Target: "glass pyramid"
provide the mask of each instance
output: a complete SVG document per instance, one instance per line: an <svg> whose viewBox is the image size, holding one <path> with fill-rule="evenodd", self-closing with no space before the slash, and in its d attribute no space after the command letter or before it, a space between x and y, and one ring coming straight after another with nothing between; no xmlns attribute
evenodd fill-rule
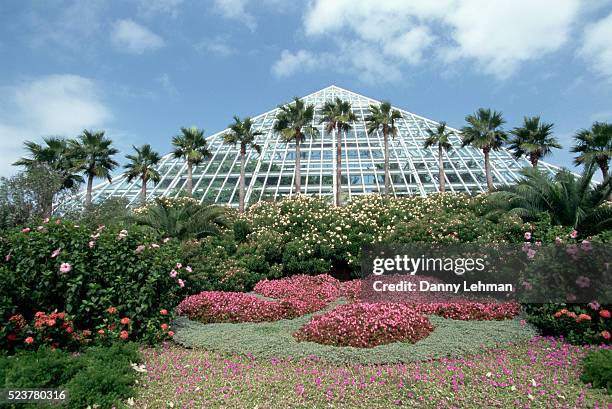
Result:
<svg viewBox="0 0 612 409"><path fill-rule="evenodd" d="M330 86L302 98L306 103L316 105L314 124L319 130L319 136L315 140L308 139L301 146L302 194L333 197L335 186L335 135L326 133L319 121L324 103L337 97L349 101L358 119L343 139L342 156L342 195L345 200L357 195L384 192L383 149L382 132L367 135L365 121L371 104L378 105L378 101L335 86ZM426 195L439 190L437 148L423 148L427 129L435 129L438 123L396 107L403 116L396 124L399 134L389 141L391 190L393 195ZM247 154L246 177L246 204L264 200L273 200L292 195L295 160L295 145L283 142L272 130L278 108L253 117L253 129L263 132L255 142L261 146L261 155L251 149ZM223 136L227 129L207 137L212 157L193 169L193 197L203 202L237 206L240 167L239 148L223 144ZM444 165L446 176L446 191L479 193L486 191L483 153L472 147L461 148L461 141L457 129L452 138L453 149L445 152ZM163 157L158 167L162 180L157 184L148 186L148 199L164 196L173 197L181 195L185 186L187 171L185 161L168 154ZM494 185L515 183L520 178L519 171L530 164L526 159L516 160L506 148L490 153ZM109 197L124 197L134 206L139 206L140 179L129 183L123 176L117 176L111 183L105 182L94 187L93 202L99 202ZM539 167L545 171L554 172L559 168L541 161Z"/></svg>

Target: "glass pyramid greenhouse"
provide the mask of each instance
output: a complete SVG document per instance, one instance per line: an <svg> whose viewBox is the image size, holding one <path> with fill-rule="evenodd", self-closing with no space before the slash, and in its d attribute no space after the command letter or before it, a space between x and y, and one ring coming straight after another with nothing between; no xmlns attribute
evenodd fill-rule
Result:
<svg viewBox="0 0 612 409"><path fill-rule="evenodd" d="M335 186L335 134L327 134L319 121L324 103L337 97L350 102L357 119L343 139L342 154L342 196L349 200L352 196L384 191L384 164L382 132L367 135L365 122L370 104L379 105L378 101L335 86L330 86L302 98L306 104L315 104L315 118L312 125L320 129L316 139L307 138L301 145L302 194L333 197ZM438 176L437 147L423 148L427 129L434 129L438 123L396 107L403 116L397 121L398 135L389 141L391 190L394 195L425 195L439 191ZM261 154L252 150L248 151L246 164L246 204L264 200L273 200L292 195L295 164L295 144L283 142L272 128L278 108L253 117L253 129L262 132L255 142L261 146ZM212 155L193 170L193 197L204 202L238 206L240 164L239 148L222 144L227 129L206 138ZM486 188L483 153L479 150L468 146L462 148L458 131L450 128L458 133L451 138L454 148L445 153L446 192L484 192ZM148 199L159 197L173 197L181 195L186 183L187 170L185 161L168 154L161 159L158 170L163 177L158 184L148 186ZM525 159L516 160L507 149L491 152L491 165L494 184L513 184L520 178L519 171L530 164ZM123 176L117 176L111 183L105 182L94 187L93 202L100 202L110 197L124 197L134 206L139 205L140 180L136 179L130 183ZM554 166L540 161L541 169L553 172L558 168Z"/></svg>

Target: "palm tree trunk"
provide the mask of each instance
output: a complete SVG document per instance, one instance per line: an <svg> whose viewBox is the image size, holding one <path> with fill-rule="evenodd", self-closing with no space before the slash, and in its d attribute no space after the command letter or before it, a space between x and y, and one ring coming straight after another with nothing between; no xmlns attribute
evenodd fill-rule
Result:
<svg viewBox="0 0 612 409"><path fill-rule="evenodd" d="M601 161L600 160L599 165L602 175L602 179L605 180L608 176L608 170L609 172L607 160L605 161Z"/></svg>
<svg viewBox="0 0 612 409"><path fill-rule="evenodd" d="M301 191L301 168L300 170L301 164L300 151L301 131L297 129L296 136L296 148L295 171L295 183L294 181L295 187L295 191L296 195L299 195Z"/></svg>
<svg viewBox="0 0 612 409"><path fill-rule="evenodd" d="M387 195L389 194L390 179L389 170L389 156L388 135L388 131L385 129L383 129L384 149L384 194Z"/></svg>
<svg viewBox="0 0 612 409"><path fill-rule="evenodd" d="M187 178L187 193L189 197L192 197L192 164L191 160L188 159L187 162L187 169L188 173Z"/></svg>
<svg viewBox="0 0 612 409"><path fill-rule="evenodd" d="M88 208L91 206L92 202L92 195L93 183L94 175L91 173L89 173L88 176L87 186L85 202L85 207Z"/></svg>
<svg viewBox="0 0 612 409"><path fill-rule="evenodd" d="M145 175L143 174L142 178L141 195L141 206L145 206L146 204L147 189L146 185L147 183L147 179Z"/></svg>
<svg viewBox="0 0 612 409"><path fill-rule="evenodd" d="M341 202L341 192L342 186L341 182L342 172L341 165L342 167L342 159L341 154L342 156L341 141L342 135L340 129L338 129L337 134L337 149L336 156L337 154L336 161L336 190L335 205L340 208Z"/></svg>
<svg viewBox="0 0 612 409"><path fill-rule="evenodd" d="M243 142L240 149L241 163L240 173L239 190L239 212L244 214L245 202L244 204L245 198L245 167L246 147Z"/></svg>
<svg viewBox="0 0 612 409"><path fill-rule="evenodd" d="M530 161L532 165L533 168L537 168L538 164L538 160L539 162L537 155L536 155L532 153L530 156Z"/></svg>
<svg viewBox="0 0 612 409"><path fill-rule="evenodd" d="M485 172L488 190L492 191L494 187L493 185L493 181L491 173L490 164L490 158L489 156L490 152L490 148L486 147L488 148L483 148L484 159L485 165Z"/></svg>
<svg viewBox="0 0 612 409"><path fill-rule="evenodd" d="M438 151L439 155L438 159L439 163L439 180L440 192L443 193L445 192L445 175L443 163L443 151L442 147L439 143L438 146Z"/></svg>

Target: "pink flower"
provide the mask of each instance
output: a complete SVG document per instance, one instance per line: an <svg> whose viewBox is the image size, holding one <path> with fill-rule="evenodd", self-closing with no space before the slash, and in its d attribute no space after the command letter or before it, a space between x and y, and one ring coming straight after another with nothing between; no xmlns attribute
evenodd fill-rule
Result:
<svg viewBox="0 0 612 409"><path fill-rule="evenodd" d="M185 285L184 281L181 279L179 279L177 280L179 287L183 288Z"/></svg>
<svg viewBox="0 0 612 409"><path fill-rule="evenodd" d="M94 248L96 243L96 242L92 240L91 242L90 240L88 244L89 248Z"/></svg>
<svg viewBox="0 0 612 409"><path fill-rule="evenodd" d="M611 337L611 335L609 331L603 331L602 330L601 335L604 339L609 340Z"/></svg>
<svg viewBox="0 0 612 409"><path fill-rule="evenodd" d="M51 257L52 258L56 258L61 253L61 249L59 248L57 249L56 249L52 252Z"/></svg>
<svg viewBox="0 0 612 409"><path fill-rule="evenodd" d="M68 263L63 263L60 265L60 269L59 269L61 273L67 273L71 271L72 270L72 266Z"/></svg>
<svg viewBox="0 0 612 409"><path fill-rule="evenodd" d="M125 340L126 339L129 337L129 333L125 330L120 332L120 338Z"/></svg>
<svg viewBox="0 0 612 409"><path fill-rule="evenodd" d="M135 253L141 253L145 250L145 246L144 245L140 245L135 249Z"/></svg>
<svg viewBox="0 0 612 409"><path fill-rule="evenodd" d="M171 278L176 278L178 274L178 272L174 270L172 270L169 274Z"/></svg>
<svg viewBox="0 0 612 409"><path fill-rule="evenodd" d="M608 310L601 310L599 314L602 318L610 318L611 316L611 312Z"/></svg>
<svg viewBox="0 0 612 409"><path fill-rule="evenodd" d="M168 336L172 337L176 334L172 331L168 331L167 334Z"/></svg>
<svg viewBox="0 0 612 409"><path fill-rule="evenodd" d="M177 263L176 266L177 269L181 269L182 268L182 264L181 263Z"/></svg>
<svg viewBox="0 0 612 409"><path fill-rule="evenodd" d="M577 229L576 231L575 229L570 233L570 237L573 239L575 239L578 235Z"/></svg>
<svg viewBox="0 0 612 409"><path fill-rule="evenodd" d="M576 283L579 287L584 288L586 288L590 286L591 282L590 278L589 278L585 276L580 276L576 279Z"/></svg>
<svg viewBox="0 0 612 409"><path fill-rule="evenodd" d="M48 217L44 219L43 222L44 224L48 224L50 220Z"/></svg>
<svg viewBox="0 0 612 409"><path fill-rule="evenodd" d="M168 313L167 309L161 309L160 312L161 315L168 315Z"/></svg>
<svg viewBox="0 0 612 409"><path fill-rule="evenodd" d="M527 252L527 257L530 259L534 258L534 257L536 253L536 251L532 249L529 249Z"/></svg>
<svg viewBox="0 0 612 409"><path fill-rule="evenodd" d="M532 233L530 232L525 232L524 235L525 240L531 240L532 236Z"/></svg>
<svg viewBox="0 0 612 409"><path fill-rule="evenodd" d="M562 241L562 239L558 236L555 238L555 242L558 244L560 244Z"/></svg>
<svg viewBox="0 0 612 409"><path fill-rule="evenodd" d="M185 270L190 273L193 271L191 267L189 266L187 266Z"/></svg>
<svg viewBox="0 0 612 409"><path fill-rule="evenodd" d="M121 325L122 324L125 325L129 324L130 320L128 317L125 317L120 320Z"/></svg>
<svg viewBox="0 0 612 409"><path fill-rule="evenodd" d="M23 233L27 233L31 231L32 230L28 227L24 228L20 231Z"/></svg>
<svg viewBox="0 0 612 409"><path fill-rule="evenodd" d="M164 323L161 324L161 328L164 332L165 331L168 329L168 324Z"/></svg>
<svg viewBox="0 0 612 409"><path fill-rule="evenodd" d="M599 310L600 306L600 304L596 301L595 300L591 302L587 305L593 310Z"/></svg>
<svg viewBox="0 0 612 409"><path fill-rule="evenodd" d="M28 337L23 341L27 344L31 344L35 341L34 340L31 336L29 337Z"/></svg>
<svg viewBox="0 0 612 409"><path fill-rule="evenodd" d="M13 257L9 254L5 256L5 260L6 262L10 262L10 261L12 258Z"/></svg>

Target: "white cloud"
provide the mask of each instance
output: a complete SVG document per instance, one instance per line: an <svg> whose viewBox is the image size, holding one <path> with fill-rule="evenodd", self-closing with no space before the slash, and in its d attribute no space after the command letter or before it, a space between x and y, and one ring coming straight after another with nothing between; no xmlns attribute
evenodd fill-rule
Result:
<svg viewBox="0 0 612 409"><path fill-rule="evenodd" d="M272 71L274 75L280 78L290 76L298 72L308 72L313 70L322 63L320 56L309 51L305 50L299 50L294 53L288 50L283 50L279 59L272 65Z"/></svg>
<svg viewBox="0 0 612 409"><path fill-rule="evenodd" d="M257 23L253 15L246 11L246 7L249 0L214 0L214 9L223 17L230 20L234 20L240 22L253 31L257 28Z"/></svg>
<svg viewBox="0 0 612 409"><path fill-rule="evenodd" d="M390 71L401 72L406 63L415 65L427 60L450 64L462 60L473 61L479 69L498 78L506 78L513 74L524 62L537 59L560 49L567 41L580 13L580 0L511 0L414 0L410 1L390 0L312 0L303 18L304 32L311 37L326 37L332 39L337 50L347 49L343 44L358 41L366 46L368 54L382 58ZM360 49L354 49L355 55L347 56L354 64L352 70L359 75L359 67L365 63L359 59ZM377 62L370 60L369 65L376 66Z"/></svg>
<svg viewBox="0 0 612 409"><path fill-rule="evenodd" d="M166 92L169 96L174 96L178 95L178 91L176 87L174 85L170 77L167 73L165 73L155 79L162 87Z"/></svg>
<svg viewBox="0 0 612 409"><path fill-rule="evenodd" d="M118 50L134 54L142 54L147 51L159 49L165 45L164 40L159 36L151 31L147 28L129 19L123 19L117 21L114 25L111 34L111 39L114 45Z"/></svg>
<svg viewBox="0 0 612 409"><path fill-rule="evenodd" d="M100 128L112 120L112 113L104 103L98 86L93 80L76 75L51 75L24 81L18 84L2 87L0 91L0 100L6 102L0 116L0 149L3 153L0 165L0 175L12 174L16 169L10 164L23 154L22 145L25 140L38 140L42 136L57 135L73 137L86 128Z"/></svg>
<svg viewBox="0 0 612 409"><path fill-rule="evenodd" d="M205 51L210 53L215 54L221 57L228 57L232 55L236 52L236 49L229 44L227 37L223 36L217 36L212 38L206 39L199 43L195 45L196 50L201 52Z"/></svg>
<svg viewBox="0 0 612 409"><path fill-rule="evenodd" d="M580 51L580 55L584 58L590 68L596 73L612 81L612 14L592 24L588 25L584 31L583 40L583 45Z"/></svg>
<svg viewBox="0 0 612 409"><path fill-rule="evenodd" d="M138 9L143 15L148 17L159 14L175 18L178 16L179 12L184 0L138 0Z"/></svg>

